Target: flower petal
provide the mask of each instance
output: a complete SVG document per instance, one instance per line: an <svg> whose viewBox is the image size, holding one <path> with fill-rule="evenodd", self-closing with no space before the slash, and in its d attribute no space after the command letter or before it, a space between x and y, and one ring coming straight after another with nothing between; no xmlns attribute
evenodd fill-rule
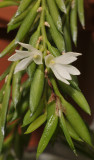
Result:
<svg viewBox="0 0 94 160"><path fill-rule="evenodd" d="M31 51L34 50L36 49L29 44L27 44L20 42L17 43L19 44L23 47Z"/></svg>
<svg viewBox="0 0 94 160"><path fill-rule="evenodd" d="M67 54L71 56L75 56L75 57L83 55L81 54L83 53L71 52L68 52L64 54Z"/></svg>
<svg viewBox="0 0 94 160"><path fill-rule="evenodd" d="M63 65L59 64L54 64L53 66L60 76L63 78L70 80L72 79L69 73L66 68L67 67L63 67Z"/></svg>
<svg viewBox="0 0 94 160"><path fill-rule="evenodd" d="M63 65L64 68L72 75L80 75L81 74L79 70L75 67L71 65Z"/></svg>
<svg viewBox="0 0 94 160"><path fill-rule="evenodd" d="M54 58L54 56L50 54L46 56L45 59L45 64L47 67L51 67L51 60L55 59Z"/></svg>
<svg viewBox="0 0 94 160"><path fill-rule="evenodd" d="M33 58L31 57L27 57L29 58L26 58L20 61L17 65L15 69L14 74L18 72L27 68L27 67L30 63L31 61L32 63Z"/></svg>
<svg viewBox="0 0 94 160"><path fill-rule="evenodd" d="M21 56L25 57L23 58L28 57L32 55L32 52L28 51L15 50L15 52Z"/></svg>
<svg viewBox="0 0 94 160"><path fill-rule="evenodd" d="M27 57L32 56L31 52L25 51L16 50L16 53L10 57L9 56L8 61L17 61Z"/></svg>
<svg viewBox="0 0 94 160"><path fill-rule="evenodd" d="M63 55L59 56L55 58L55 62L59 64L69 64L77 60L78 59L74 56L71 56L66 53Z"/></svg>
<svg viewBox="0 0 94 160"><path fill-rule="evenodd" d="M56 71L54 67L51 67L52 70L56 78L61 81L69 85L70 84L67 80L63 78L58 74L57 69Z"/></svg>
<svg viewBox="0 0 94 160"><path fill-rule="evenodd" d="M21 56L17 53L13 54L10 58L9 56L8 61L17 61L24 58L21 57L23 56Z"/></svg>

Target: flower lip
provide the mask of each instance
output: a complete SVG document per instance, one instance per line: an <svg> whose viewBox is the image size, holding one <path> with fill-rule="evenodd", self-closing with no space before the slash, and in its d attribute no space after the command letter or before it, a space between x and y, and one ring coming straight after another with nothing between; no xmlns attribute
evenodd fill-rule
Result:
<svg viewBox="0 0 94 160"><path fill-rule="evenodd" d="M54 61L54 56L50 54L46 56L45 59L45 63L47 67L50 67L53 63L50 62Z"/></svg>
<svg viewBox="0 0 94 160"><path fill-rule="evenodd" d="M42 60L42 56L38 55L40 54L35 54L33 57L34 62L38 65L41 64L43 64Z"/></svg>

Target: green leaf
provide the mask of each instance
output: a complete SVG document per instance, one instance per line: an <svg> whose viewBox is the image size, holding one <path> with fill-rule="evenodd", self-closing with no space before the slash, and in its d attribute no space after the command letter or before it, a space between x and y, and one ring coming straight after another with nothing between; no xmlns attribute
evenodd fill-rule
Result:
<svg viewBox="0 0 94 160"><path fill-rule="evenodd" d="M45 122L47 117L46 113L44 114L39 117L32 123L30 125L25 133L26 134L28 134L32 132L38 128Z"/></svg>
<svg viewBox="0 0 94 160"><path fill-rule="evenodd" d="M39 103L42 96L44 85L44 66L43 65L39 65L39 66L36 71L34 75L34 77L32 81L30 92L30 109L32 114L35 112L37 108Z"/></svg>
<svg viewBox="0 0 94 160"><path fill-rule="evenodd" d="M68 130L66 124L63 114L62 115L61 111L59 111L59 116L60 122L60 126L63 131L67 141L70 147L73 151L76 155L76 151L73 143Z"/></svg>
<svg viewBox="0 0 94 160"><path fill-rule="evenodd" d="M82 140L79 136L75 131L68 121L66 119L66 125L70 135L73 139L78 141L82 141Z"/></svg>
<svg viewBox="0 0 94 160"><path fill-rule="evenodd" d="M44 106L44 97L40 102L36 111L32 116L32 114L30 110L29 109L24 117L23 123L22 127L24 127L32 122L42 113Z"/></svg>
<svg viewBox="0 0 94 160"><path fill-rule="evenodd" d="M37 159L39 156L44 150L48 144L56 129L58 122L58 116L56 115L52 115L49 120L48 120L43 132L42 136L41 137L40 141L38 145L37 154Z"/></svg>

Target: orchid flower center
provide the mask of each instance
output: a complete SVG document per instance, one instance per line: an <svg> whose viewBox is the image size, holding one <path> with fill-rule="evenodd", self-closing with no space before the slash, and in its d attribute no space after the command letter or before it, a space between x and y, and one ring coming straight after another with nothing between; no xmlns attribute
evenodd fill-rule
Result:
<svg viewBox="0 0 94 160"><path fill-rule="evenodd" d="M51 64L55 64L55 61L53 60L50 61Z"/></svg>
<svg viewBox="0 0 94 160"><path fill-rule="evenodd" d="M38 56L39 55L36 55L32 56L36 59Z"/></svg>

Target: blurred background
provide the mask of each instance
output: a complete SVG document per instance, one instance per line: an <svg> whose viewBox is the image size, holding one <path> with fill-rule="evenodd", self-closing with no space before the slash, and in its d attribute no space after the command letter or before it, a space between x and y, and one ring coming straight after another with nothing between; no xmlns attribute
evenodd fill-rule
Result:
<svg viewBox="0 0 94 160"><path fill-rule="evenodd" d="M84 0L85 8L85 13L86 25L85 30L82 29L80 23L78 22L79 29L78 34L78 45L76 49L73 45L73 50L79 52L83 54L79 59L76 64L77 68L81 71L81 76L78 77L79 81L79 85L84 94L87 99L90 106L91 107L92 115L91 117L84 113L80 110L79 111L88 124L91 124L94 117L94 0ZM1 8L0 11L0 52L7 46L10 41L14 38L17 31L11 31L11 32L7 34L7 25L9 21L14 14L17 8L15 7L8 7L4 8ZM41 134L41 130L39 128L39 130L33 133L30 143L30 145L33 149L36 146ZM0 76L6 68L9 64L9 62L7 60L7 56L3 57L5 58L0 59ZM1 87L3 82L1 83L0 81L0 89ZM55 160L55 156L54 159ZM72 159L73 160L73 156ZM50 159L52 160L52 158ZM64 152L65 154L65 151Z"/></svg>

